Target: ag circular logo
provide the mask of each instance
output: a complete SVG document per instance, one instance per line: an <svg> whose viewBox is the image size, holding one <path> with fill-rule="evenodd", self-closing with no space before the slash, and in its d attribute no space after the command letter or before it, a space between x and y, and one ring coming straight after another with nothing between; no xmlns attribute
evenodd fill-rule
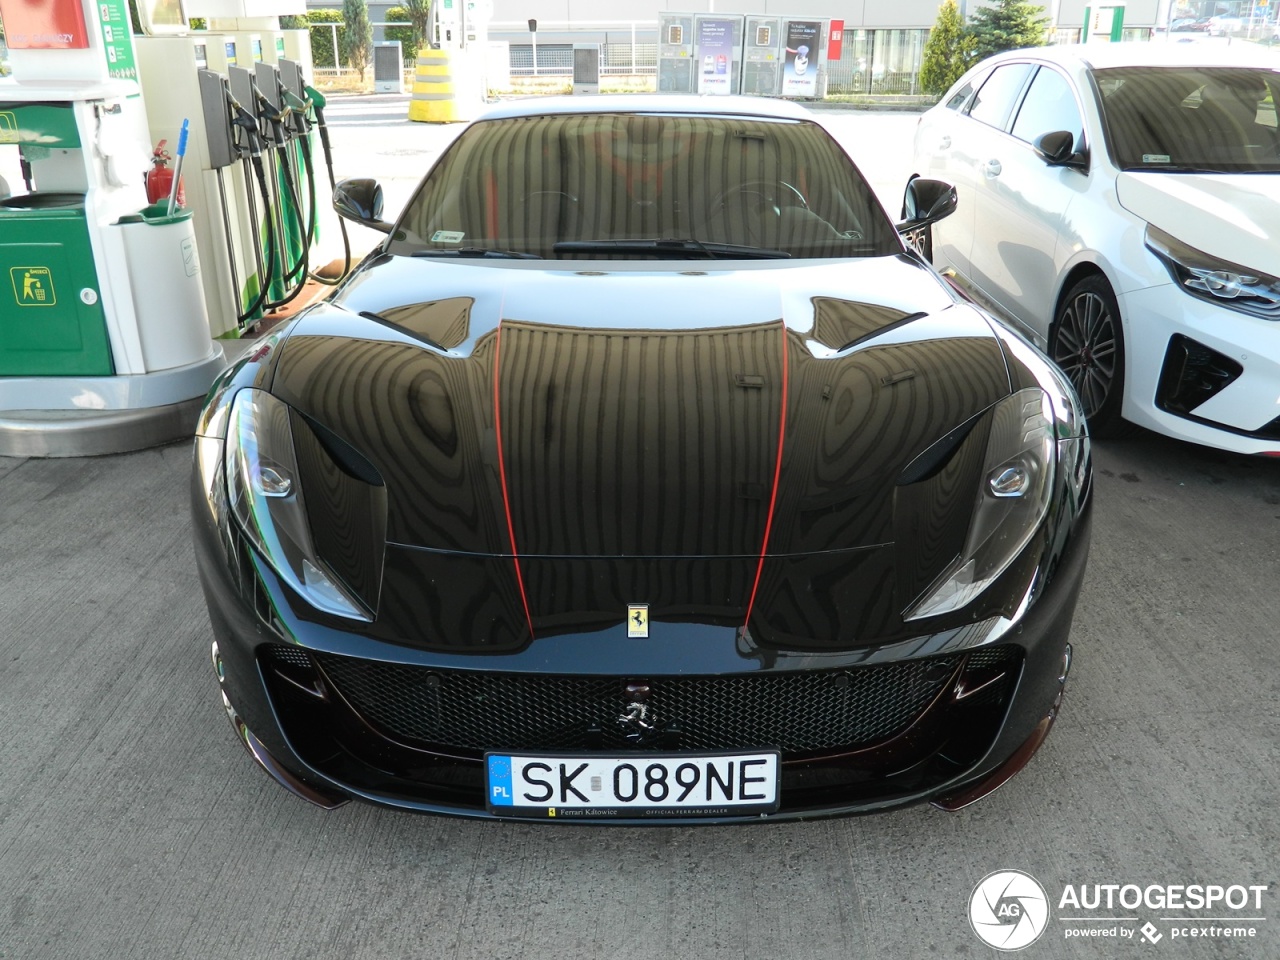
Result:
<svg viewBox="0 0 1280 960"><path fill-rule="evenodd" d="M1023 949L1038 940L1047 926L1049 911L1047 895L1043 887L1031 875L1015 870L1004 870L991 873L978 883L969 899L969 919L975 934L987 945L1003 951L1015 951Z"/></svg>

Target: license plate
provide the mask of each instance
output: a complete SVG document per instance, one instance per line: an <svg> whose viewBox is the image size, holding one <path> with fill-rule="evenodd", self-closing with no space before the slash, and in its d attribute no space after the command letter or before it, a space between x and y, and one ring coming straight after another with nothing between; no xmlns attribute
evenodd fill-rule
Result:
<svg viewBox="0 0 1280 960"><path fill-rule="evenodd" d="M692 817L736 816L773 812L778 808L778 752L610 756L588 755L525 755L489 753L485 756L487 806L490 813L501 816L561 818Z"/></svg>

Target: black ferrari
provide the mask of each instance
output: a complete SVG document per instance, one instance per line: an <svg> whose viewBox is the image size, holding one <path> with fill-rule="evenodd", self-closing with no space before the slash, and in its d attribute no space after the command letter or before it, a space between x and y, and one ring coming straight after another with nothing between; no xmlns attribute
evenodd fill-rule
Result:
<svg viewBox="0 0 1280 960"><path fill-rule="evenodd" d="M867 811L926 800L956 810L1005 783L1039 747L1058 713L1071 657L1068 634L1088 555L1091 478L1090 439L1070 384L1035 348L966 300L919 256L912 241L955 207L954 191L938 181L913 180L895 226L841 147L807 112L791 104L735 98L595 97L507 104L469 126L435 164L395 223L383 220L376 181L344 181L334 193L338 212L387 235L335 294L263 340L214 384L197 429L193 483L196 553L213 629L213 660L228 716L253 757L289 791L326 807L354 798L411 810L458 815L619 823L764 821Z"/></svg>

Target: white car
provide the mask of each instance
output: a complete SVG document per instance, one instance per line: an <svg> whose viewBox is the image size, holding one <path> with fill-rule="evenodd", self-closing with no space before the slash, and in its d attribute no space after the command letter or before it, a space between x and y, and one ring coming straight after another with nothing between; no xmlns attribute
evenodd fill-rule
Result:
<svg viewBox="0 0 1280 960"><path fill-rule="evenodd" d="M1280 57L1265 51L1149 43L1048 47L999 54L972 68L919 123L915 139L915 174L956 184L958 212L934 226L926 254L980 300L1027 329L1072 378L1097 434L1115 433L1125 420L1177 438L1242 453L1280 455L1280 142L1276 106L1280 101Z"/></svg>

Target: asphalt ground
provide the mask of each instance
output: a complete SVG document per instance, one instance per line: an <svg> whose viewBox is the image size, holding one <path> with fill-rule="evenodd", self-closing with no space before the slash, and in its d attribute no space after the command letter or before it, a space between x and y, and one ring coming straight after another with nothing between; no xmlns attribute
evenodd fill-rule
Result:
<svg viewBox="0 0 1280 960"><path fill-rule="evenodd" d="M997 957L970 929L968 904L975 885L994 870L1022 869L1043 884L1051 909L1044 935L1020 955L1030 958L1280 958L1280 643L1280 461L1232 456L1142 433L1133 440L1095 444L1096 506L1092 555L1074 626L1075 661L1060 722L1030 766L996 794L955 815L920 806L870 817L751 827L622 829L445 820L352 805L326 814L272 784L236 742L220 705L210 663L208 622L194 567L188 516L189 443L124 455L79 460L0 460L0 959L257 958L607 958L617 960ZM411 145L451 133L370 118L371 105L335 101L331 114L343 174L388 176L389 202L422 171ZM1094 885L1261 887L1246 909L1059 908L1065 890ZM913 119L848 114L835 119L882 159L889 186L890 132L908 138ZM367 155L346 165L347 135L359 136ZM1223 938L1222 927L1255 930L1253 937ZM1149 921L1160 940L1146 943L1137 929ZM1067 937L1080 929L1114 935Z"/></svg>

